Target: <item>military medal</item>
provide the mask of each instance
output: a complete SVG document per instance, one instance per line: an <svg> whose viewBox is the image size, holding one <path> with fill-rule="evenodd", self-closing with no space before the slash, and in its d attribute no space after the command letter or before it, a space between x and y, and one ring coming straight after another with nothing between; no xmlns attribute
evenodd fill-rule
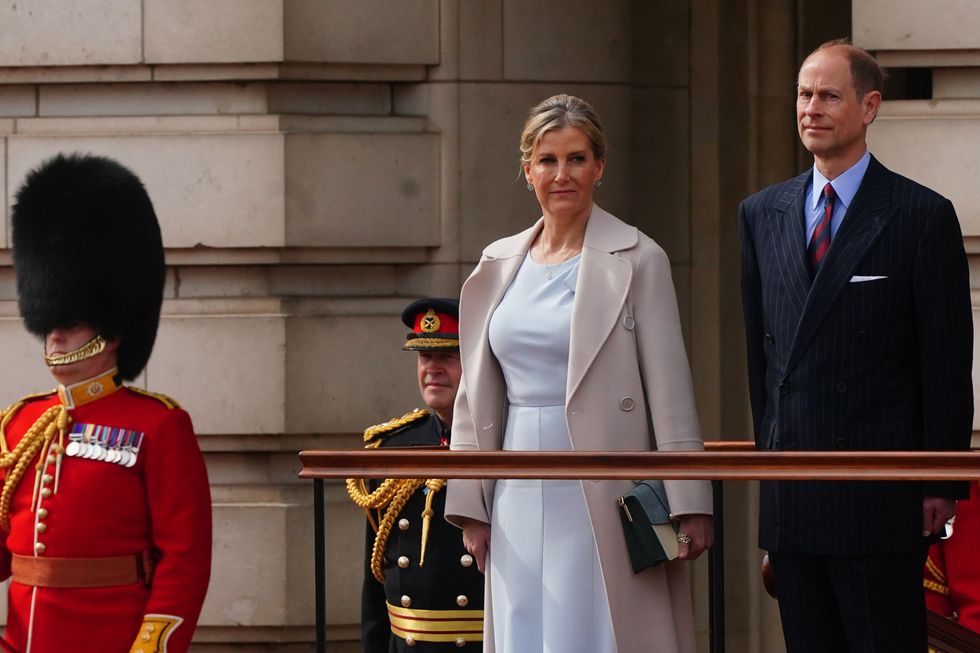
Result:
<svg viewBox="0 0 980 653"><path fill-rule="evenodd" d="M72 431L69 436L70 441L65 451L65 454L70 457L75 457L79 455L81 448L81 441L83 437L82 431L84 430L85 425L76 423L73 427Z"/></svg>

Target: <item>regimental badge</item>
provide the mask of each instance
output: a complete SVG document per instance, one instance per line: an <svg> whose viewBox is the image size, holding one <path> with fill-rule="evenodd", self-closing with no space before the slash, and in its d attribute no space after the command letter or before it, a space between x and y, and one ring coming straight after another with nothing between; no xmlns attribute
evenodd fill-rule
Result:
<svg viewBox="0 0 980 653"><path fill-rule="evenodd" d="M69 436L69 443L64 452L69 457L95 460L117 464L124 467L133 467L136 463L144 433L130 430L92 424L75 423Z"/></svg>
<svg viewBox="0 0 980 653"><path fill-rule="evenodd" d="M435 312L433 308L429 308L426 314L421 321L421 330L425 333L429 333L438 332L441 325L441 321Z"/></svg>

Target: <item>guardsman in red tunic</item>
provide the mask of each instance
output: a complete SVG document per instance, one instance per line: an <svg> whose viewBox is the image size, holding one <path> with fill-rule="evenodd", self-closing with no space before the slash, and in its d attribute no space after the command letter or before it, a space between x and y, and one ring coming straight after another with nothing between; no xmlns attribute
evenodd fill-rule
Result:
<svg viewBox="0 0 980 653"><path fill-rule="evenodd" d="M368 514L361 620L363 653L391 653L456 651L482 652L484 579L464 547L459 530L444 520L445 479L388 479L382 482L348 479L349 496ZM403 312L402 320L411 330L402 349L419 352L417 368L419 387L426 409L420 409L364 430L365 447L448 447L454 402L461 375L458 339L458 301L453 299L425 299L411 303Z"/></svg>
<svg viewBox="0 0 980 653"><path fill-rule="evenodd" d="M0 578L11 578L4 648L21 653L187 652L208 586L211 550L211 503L206 469L188 414L169 398L122 384L140 375L151 353L158 326L165 274L161 233L149 198L136 175L112 160L94 156L58 155L31 172L17 194L12 213L14 261L20 310L29 331L43 339L45 362L58 385L56 391L27 397L4 410L0 419L0 467L4 476L0 502Z"/></svg>
<svg viewBox="0 0 980 653"><path fill-rule="evenodd" d="M958 502L956 515L952 522L952 532L949 537L931 546L925 567L924 580L926 607L931 610L956 621L961 625L980 633L980 482L972 480L970 500Z"/></svg>

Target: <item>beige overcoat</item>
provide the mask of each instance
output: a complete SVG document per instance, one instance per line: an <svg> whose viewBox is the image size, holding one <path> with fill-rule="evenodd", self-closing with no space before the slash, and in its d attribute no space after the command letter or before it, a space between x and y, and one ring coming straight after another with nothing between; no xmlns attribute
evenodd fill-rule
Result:
<svg viewBox="0 0 980 653"><path fill-rule="evenodd" d="M662 248L642 233L594 205L586 230L571 320L571 333L565 416L575 451L690 451L703 449L668 258ZM633 575L615 500L631 488L631 481L583 481L583 485L612 616L618 652L688 653L695 651L691 598L685 562L673 562ZM455 450L500 450L508 408L502 372L490 348L487 335L490 316L504 294L544 221L540 219L531 229L491 244L461 290L460 333L463 379L456 399L451 447ZM453 523L466 516L489 524L495 481L451 480L448 486L446 516ZM711 513L711 484L705 481L666 481L672 514ZM494 651L491 602L492 587L486 583L485 651Z"/></svg>

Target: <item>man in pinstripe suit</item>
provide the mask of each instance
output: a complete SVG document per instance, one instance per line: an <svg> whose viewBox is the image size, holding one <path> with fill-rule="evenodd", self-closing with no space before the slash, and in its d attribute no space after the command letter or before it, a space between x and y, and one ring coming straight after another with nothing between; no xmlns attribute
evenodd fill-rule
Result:
<svg viewBox="0 0 980 653"><path fill-rule="evenodd" d="M972 321L968 269L959 225L951 202L934 192L884 168L867 150L865 135L880 106L883 72L869 53L840 41L823 44L805 60L798 74L797 116L800 138L814 157L814 167L798 177L759 192L741 203L742 285L751 402L757 448L761 450L957 450L969 447L972 423ZM955 498L966 498L966 483L834 482L762 482L760 504L760 546L769 550L785 639L789 652L926 651L926 637L921 575L928 541L955 512Z"/></svg>

